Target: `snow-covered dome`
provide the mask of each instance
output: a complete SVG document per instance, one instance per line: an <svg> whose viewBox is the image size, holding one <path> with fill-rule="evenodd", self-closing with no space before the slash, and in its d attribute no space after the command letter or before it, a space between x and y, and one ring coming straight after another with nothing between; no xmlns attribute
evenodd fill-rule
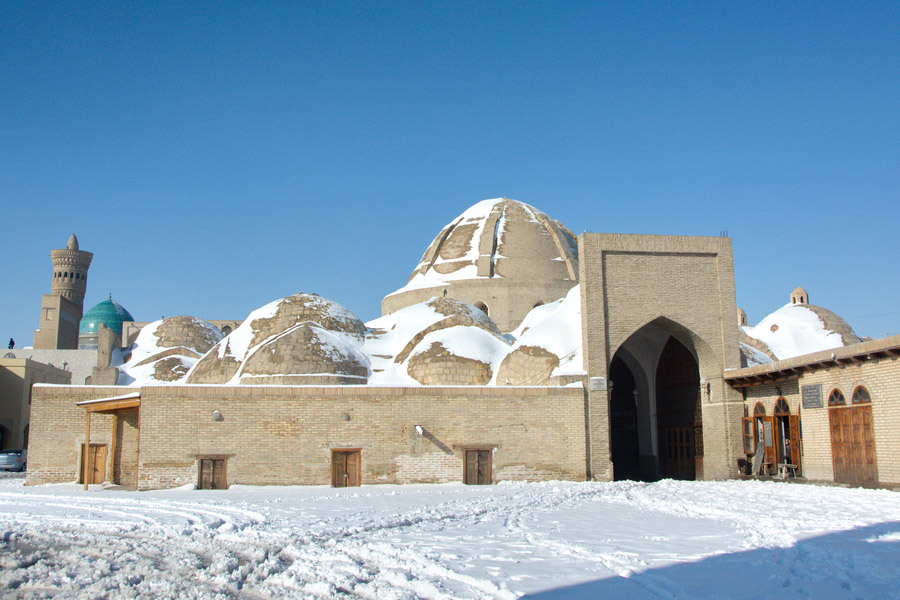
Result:
<svg viewBox="0 0 900 600"><path fill-rule="evenodd" d="M358 317L342 305L314 294L299 293L275 301L252 312L239 327L213 347L195 366L187 376L187 383L236 383L252 384L275 383L366 383L365 376L368 371L368 362L364 355L354 351L353 347L362 345L365 337L366 327ZM316 379L309 376L314 374L321 376ZM265 355L254 356L263 350Z"/></svg>
<svg viewBox="0 0 900 600"><path fill-rule="evenodd" d="M582 378L585 374L583 366L580 292L577 285L565 298L551 304L537 307L531 311L522 324L513 334L517 339L499 368L497 379L497 385L558 385Z"/></svg>
<svg viewBox="0 0 900 600"><path fill-rule="evenodd" d="M192 366L222 338L221 332L212 324L204 320L188 316L175 316L156 321L143 327L125 356L125 362L120 367L119 383L125 385L138 384L176 383L182 380Z"/></svg>
<svg viewBox="0 0 900 600"><path fill-rule="evenodd" d="M832 311L821 307L798 302L786 304L763 319L755 326L741 328L749 337L759 341L779 360L856 343L861 341L846 321ZM792 295L798 291L802 292L805 301L809 296L799 287Z"/></svg>
<svg viewBox="0 0 900 600"><path fill-rule="evenodd" d="M382 305L382 313L387 314L435 296L455 298L479 307L492 317L502 332L514 329L534 306L559 299L578 281L577 243L574 235L559 222L530 205L506 197L478 202L444 227L431 243L405 286L385 298Z"/></svg>

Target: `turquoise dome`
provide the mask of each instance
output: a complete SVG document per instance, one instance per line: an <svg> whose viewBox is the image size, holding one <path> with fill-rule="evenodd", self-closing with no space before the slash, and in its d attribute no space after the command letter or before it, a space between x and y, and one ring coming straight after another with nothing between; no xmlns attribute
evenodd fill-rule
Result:
<svg viewBox="0 0 900 600"><path fill-rule="evenodd" d="M80 334L97 334L99 324L103 323L115 333L121 335L124 321L134 321L132 315L122 306L110 298L109 300L101 302L89 310L83 315L80 326Z"/></svg>

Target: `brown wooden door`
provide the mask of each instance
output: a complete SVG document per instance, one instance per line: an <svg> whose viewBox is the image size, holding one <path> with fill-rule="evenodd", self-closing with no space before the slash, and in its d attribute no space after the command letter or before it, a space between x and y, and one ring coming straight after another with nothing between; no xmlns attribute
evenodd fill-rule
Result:
<svg viewBox="0 0 900 600"><path fill-rule="evenodd" d="M200 460L200 464L199 489L227 489L226 468L226 459L217 459L209 458Z"/></svg>
<svg viewBox="0 0 900 600"><path fill-rule="evenodd" d="M694 427L671 427L658 430L662 436L662 442L660 450L662 460L661 471L664 477L676 479L694 479L696 475L696 463L693 445Z"/></svg>
<svg viewBox="0 0 900 600"><path fill-rule="evenodd" d="M90 444L90 453L87 459L89 460L88 469L88 484L97 484L105 482L107 478L106 474L107 462L107 444ZM84 483L85 444L81 444L81 467L79 471L79 483Z"/></svg>
<svg viewBox="0 0 900 600"><path fill-rule="evenodd" d="M492 483L492 475L491 454L491 450L466 450L464 460L464 483L470 485L488 485Z"/></svg>
<svg viewBox="0 0 900 600"><path fill-rule="evenodd" d="M856 484L874 483L878 481L872 422L871 406L854 406L856 407L836 408L829 410L831 431L834 478L836 482Z"/></svg>
<svg viewBox="0 0 900 600"><path fill-rule="evenodd" d="M357 450L336 450L332 452L332 485L335 487L355 487L361 485L361 451Z"/></svg>

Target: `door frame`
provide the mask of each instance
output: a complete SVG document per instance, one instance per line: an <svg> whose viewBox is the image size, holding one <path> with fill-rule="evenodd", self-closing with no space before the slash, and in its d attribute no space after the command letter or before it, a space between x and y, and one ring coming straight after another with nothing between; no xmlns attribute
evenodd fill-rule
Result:
<svg viewBox="0 0 900 600"><path fill-rule="evenodd" d="M104 447L105 461L101 482L89 482L87 485L93 485L96 483L103 483L109 480L110 454L109 444L105 443L99 443L91 442L89 445L82 441L80 444L80 452L79 477L78 483L85 483L87 471L87 467L91 467L92 473L96 468L92 456L88 456L90 453L89 448L95 448Z"/></svg>
<svg viewBox="0 0 900 600"><path fill-rule="evenodd" d="M228 489L229 485L228 480L228 458L234 455L199 455L197 458L197 489ZM223 475L225 486L221 488L202 488L202 478L203 474L202 463L205 460L219 460L223 461Z"/></svg>
<svg viewBox="0 0 900 600"><path fill-rule="evenodd" d="M362 448L358 447L356 448L330 448L330 456L331 460L330 465L330 478L332 487L356 487L361 486L362 482L361 472L362 458ZM355 452L358 456L356 467L356 476L357 486L351 486L335 485L335 458L337 454L349 454Z"/></svg>
<svg viewBox="0 0 900 600"><path fill-rule="evenodd" d="M466 457L467 452L472 451L484 451L488 452L488 462L487 477L488 481L485 485L494 485L493 474L493 455L498 446L494 444L490 445L485 444L485 445L458 446L462 453L463 471L462 480L464 484L468 479L468 467Z"/></svg>

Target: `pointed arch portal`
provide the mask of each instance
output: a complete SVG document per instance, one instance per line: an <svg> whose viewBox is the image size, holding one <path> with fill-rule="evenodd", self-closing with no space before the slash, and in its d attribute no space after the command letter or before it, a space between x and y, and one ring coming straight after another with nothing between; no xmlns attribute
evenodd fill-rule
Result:
<svg viewBox="0 0 900 600"><path fill-rule="evenodd" d="M652 481L660 478L697 479L703 476L703 441L700 374L696 355L687 345L661 327L650 323L634 333L615 353L609 366L609 377L611 384L609 412L610 418L610 448L614 480L626 479Z"/></svg>

